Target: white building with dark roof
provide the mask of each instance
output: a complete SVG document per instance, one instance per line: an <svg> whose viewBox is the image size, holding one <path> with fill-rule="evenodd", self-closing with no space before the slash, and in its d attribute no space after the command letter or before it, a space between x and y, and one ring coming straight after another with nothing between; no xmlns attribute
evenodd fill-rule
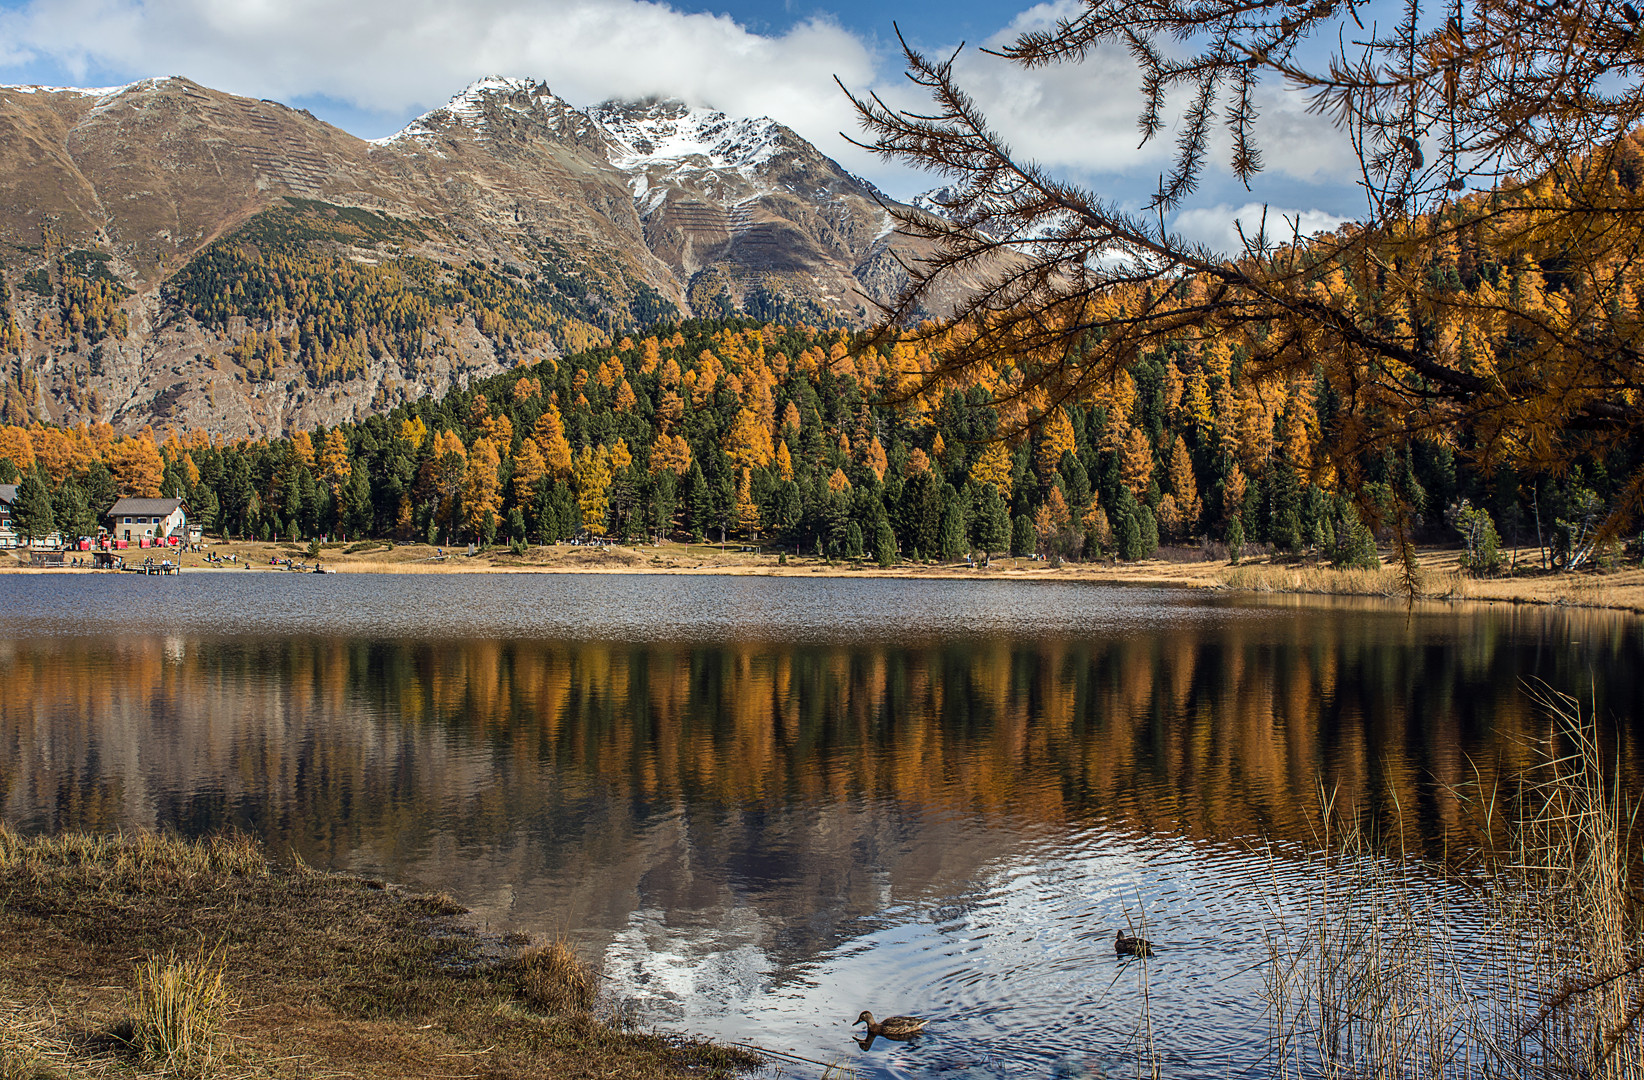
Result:
<svg viewBox="0 0 1644 1080"><path fill-rule="evenodd" d="M0 484L0 548L14 548L18 546L19 540L12 523L12 511L17 499L18 484Z"/></svg>
<svg viewBox="0 0 1644 1080"><path fill-rule="evenodd" d="M183 543L187 529L186 508L182 500L175 498L122 498L116 501L108 513L109 534L117 541L139 545L172 542Z"/></svg>

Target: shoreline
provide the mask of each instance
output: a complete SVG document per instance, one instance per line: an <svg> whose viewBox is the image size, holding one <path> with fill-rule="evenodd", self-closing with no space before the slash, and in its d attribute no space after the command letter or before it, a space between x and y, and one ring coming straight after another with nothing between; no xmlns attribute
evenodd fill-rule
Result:
<svg viewBox="0 0 1644 1080"><path fill-rule="evenodd" d="M273 863L258 842L238 833L193 840L150 834L20 836L0 822L0 870L8 879L7 903L0 905L0 1002L0 1076L72 1077L154 1074L288 1078L341 1074L373 1080L476 1073L502 1080L555 1075L617 1075L634 1080L731 1079L764 1064L753 1052L685 1037L639 1031L623 1026L621 1004L598 995L599 973L563 944L487 933L452 899L365 877ZM215 1008L196 1008L186 1056L159 1057L144 1035L151 1014L141 993L144 967L176 971L192 964L214 974L223 993ZM197 982L168 989L198 1006Z"/></svg>
<svg viewBox="0 0 1644 1080"><path fill-rule="evenodd" d="M1379 571L1339 570L1302 560L1288 561L1259 556L1233 565L1224 562L1145 560L1132 564L1114 562L1068 563L1056 568L1044 561L1009 557L995 558L991 566L956 564L902 564L885 569L870 561L825 560L803 555L783 565L774 554L690 544L599 548L562 545L530 548L523 557L497 547L475 555L450 551L441 559L428 544L338 543L323 545L317 561L329 573L430 574L675 574L685 576L794 577L1051 582L1309 596L1351 596L1406 601L1398 570L1384 565ZM1424 581L1416 599L1427 602L1579 607L1644 614L1644 567L1569 572L1529 569L1487 579L1461 573L1457 549L1424 549L1416 553ZM150 554L181 561L181 573L299 573L269 561L274 557L311 568L314 562L307 545L251 541L208 544L204 552L134 548L126 554L136 562ZM22 565L15 550L0 556L0 575L111 574L87 568L38 568ZM226 565L206 562L208 553L239 560ZM1523 548L1512 561L1527 563Z"/></svg>

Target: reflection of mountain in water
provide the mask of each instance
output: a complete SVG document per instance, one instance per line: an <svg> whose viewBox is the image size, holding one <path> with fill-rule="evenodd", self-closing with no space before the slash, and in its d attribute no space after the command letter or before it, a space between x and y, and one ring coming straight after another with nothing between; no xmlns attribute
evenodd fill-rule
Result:
<svg viewBox="0 0 1644 1080"><path fill-rule="evenodd" d="M170 826L193 832L235 824L318 865L358 867L451 889L492 922L632 934L636 912L670 927L731 925L779 963L815 954L848 925L896 903L951 901L974 876L1039 832L1098 822L1110 830L1220 842L1266 834L1307 844L1319 779L1388 822L1401 806L1407 835L1433 848L1467 840L1471 821L1446 790L1507 775L1526 764L1544 724L1520 686L1530 675L1571 687L1598 673L1601 714L1640 716L1636 628L1575 616L1422 616L1301 610L1279 618L1196 620L1178 627L1079 640L977 640L925 646L631 645L531 641L377 642L331 639L29 638L1 645L0 794L7 820L31 828ZM1619 733L1625 763L1637 763L1636 729Z"/></svg>

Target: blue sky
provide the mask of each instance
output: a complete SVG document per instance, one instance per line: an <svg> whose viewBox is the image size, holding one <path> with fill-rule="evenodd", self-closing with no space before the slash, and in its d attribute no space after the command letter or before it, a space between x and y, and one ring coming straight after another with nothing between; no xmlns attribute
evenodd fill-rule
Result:
<svg viewBox="0 0 1644 1080"><path fill-rule="evenodd" d="M152 75L178 74L227 92L286 101L364 138L386 136L483 75L538 77L573 104L586 105L611 97L674 96L741 115L768 115L782 121L896 197L907 198L941 180L882 162L851 146L839 133L856 131L853 117L833 78L915 108L923 104L901 76L892 21L920 48L941 52L967 41L960 78L1019 152L1124 203L1140 205L1167 164L1172 142L1167 136L1137 148L1137 74L1123 53L1100 53L1081 65L1025 73L978 50L1077 9L1078 0L1053 0L1035 5L1009 0L800 0L660 3L652 0L154 0L0 0L0 82L82 86L115 85ZM1216 166L1178 220L1184 231L1226 246L1235 214L1249 221L1263 204L1305 216L1304 226L1325 227L1360 209L1344 141L1280 90L1272 90L1263 106L1263 131L1270 169L1249 193Z"/></svg>
<svg viewBox="0 0 1644 1080"><path fill-rule="evenodd" d="M841 3L790 2L782 3L745 0L730 4L677 4L684 10L725 13L760 33L780 32L805 19L820 16L833 19L863 35L876 35L889 44L898 25L917 44L955 44L961 40L979 41L998 31L1031 4L994 0L955 0L951 3L887 3L882 0L853 0Z"/></svg>

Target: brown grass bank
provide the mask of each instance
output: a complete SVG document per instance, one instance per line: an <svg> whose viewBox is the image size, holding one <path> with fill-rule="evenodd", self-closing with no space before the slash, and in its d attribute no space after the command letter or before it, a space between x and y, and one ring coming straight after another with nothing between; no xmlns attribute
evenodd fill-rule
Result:
<svg viewBox="0 0 1644 1080"><path fill-rule="evenodd" d="M624 1030L602 1019L595 974L560 943L500 942L473 931L453 901L355 877L273 866L254 842L239 836L194 842L154 836L24 838L0 828L0 1078L7 1080L165 1075L244 1077L606 1077L638 1080L729 1075L759 1063L747 1052Z"/></svg>
<svg viewBox="0 0 1644 1080"><path fill-rule="evenodd" d="M1494 577L1476 577L1460 569L1460 552L1452 549L1427 549L1417 552L1419 599L1436 601L1548 605L1599 608L1644 613L1644 569L1637 566L1569 572L1542 570L1521 559L1516 570ZM1316 563L1263 559L1236 566L1220 565L1217 573L1224 587L1248 592L1405 598L1405 586L1398 568L1387 564L1376 570L1338 569Z"/></svg>
<svg viewBox="0 0 1644 1080"><path fill-rule="evenodd" d="M395 574L551 573L652 574L1057 581L1292 594L1404 598L1402 580L1396 569L1338 570L1320 562L1256 556L1237 564L1203 558L1197 549L1177 549L1140 562L1097 561L1056 566L1043 560L998 556L988 564L903 562L885 569L868 560L828 560L790 554L785 563L774 548L756 551L730 545L668 543L587 547L566 544L528 548L522 556L497 547L468 556L465 550L378 541L325 544L315 556L304 543L237 541L210 543L203 552L170 553L186 573L288 573L320 565L331 572ZM1418 551L1421 599L1442 601L1580 606L1644 613L1644 568L1636 566L1575 572L1544 571L1535 566L1533 549L1508 552L1515 569L1498 577L1476 578L1460 571L1458 550L1437 548ZM100 573L92 570L30 570L15 552L0 552L0 572L32 574ZM147 552L128 552L136 562Z"/></svg>

